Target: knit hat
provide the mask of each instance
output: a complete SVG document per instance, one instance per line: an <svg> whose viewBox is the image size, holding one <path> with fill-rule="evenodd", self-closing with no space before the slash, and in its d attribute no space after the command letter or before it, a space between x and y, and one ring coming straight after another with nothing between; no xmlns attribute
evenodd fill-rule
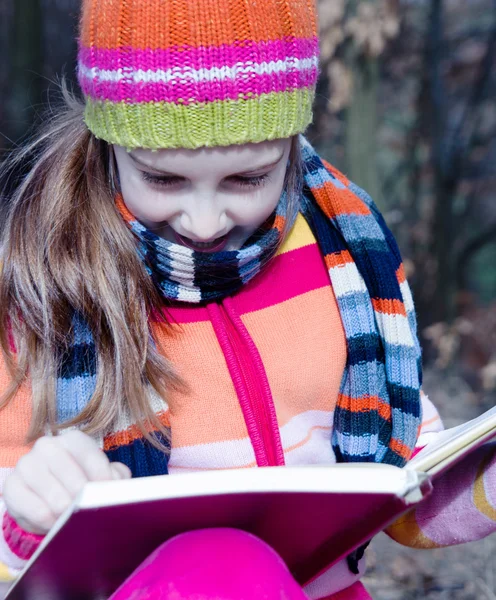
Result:
<svg viewBox="0 0 496 600"><path fill-rule="evenodd" d="M86 101L85 119L88 127L98 138L129 148L192 148L249 143L289 137L303 132L312 120L312 107L318 75L318 42L315 0L104 0L83 0L80 37L78 76Z"/></svg>

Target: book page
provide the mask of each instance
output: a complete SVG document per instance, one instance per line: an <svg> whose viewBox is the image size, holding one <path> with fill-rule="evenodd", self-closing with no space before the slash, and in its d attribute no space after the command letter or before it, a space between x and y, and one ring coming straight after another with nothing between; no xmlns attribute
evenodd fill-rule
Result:
<svg viewBox="0 0 496 600"><path fill-rule="evenodd" d="M435 438L408 463L407 467L418 472L424 472L432 476L444 471L456 462L484 443L496 436L496 406L474 419L458 426L438 433Z"/></svg>
<svg viewBox="0 0 496 600"><path fill-rule="evenodd" d="M238 469L201 472L126 480L118 480L103 482L91 482L86 485L75 503L78 509L87 509L173 498L216 496L225 494L276 493L390 494L404 497L417 487L422 479L391 465L370 463L350 463L329 465L289 466L246 470Z"/></svg>

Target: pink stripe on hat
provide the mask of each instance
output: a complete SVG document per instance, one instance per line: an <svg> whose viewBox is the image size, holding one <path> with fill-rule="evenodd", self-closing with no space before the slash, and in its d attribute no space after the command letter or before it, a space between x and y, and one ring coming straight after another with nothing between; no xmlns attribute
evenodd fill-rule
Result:
<svg viewBox="0 0 496 600"><path fill-rule="evenodd" d="M186 105L197 103L244 99L265 94L285 92L290 90L314 86L318 76L318 69L314 67L305 71L285 73L276 73L260 75L254 74L242 75L234 80L228 79L222 81L208 82L177 81L173 83L132 83L124 81L116 82L103 82L81 78L81 86L84 93L88 96L96 99L118 103L122 102L136 104L154 102L176 103Z"/></svg>
<svg viewBox="0 0 496 600"><path fill-rule="evenodd" d="M80 64L88 68L96 67L105 70L111 70L118 69L124 66L132 71L162 68L195 69L206 69L226 67L232 67L238 63L247 64L285 60L289 56L299 59L311 58L319 55L319 45L318 38L299 39L295 38L286 38L281 40L262 42L245 41L230 45L194 48L182 47L175 47L155 50L124 47L116 49L94 48L81 47L79 55Z"/></svg>

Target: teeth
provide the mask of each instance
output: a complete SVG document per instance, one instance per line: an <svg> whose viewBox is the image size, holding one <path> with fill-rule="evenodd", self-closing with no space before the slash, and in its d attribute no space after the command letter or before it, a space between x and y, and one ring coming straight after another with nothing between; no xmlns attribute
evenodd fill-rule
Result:
<svg viewBox="0 0 496 600"><path fill-rule="evenodd" d="M194 245L199 247L200 248L209 248L216 245L219 242L193 242Z"/></svg>
<svg viewBox="0 0 496 600"><path fill-rule="evenodd" d="M201 249L207 249L215 247L219 245L223 240L225 236L221 238L218 238L215 240L211 242L198 242L191 240L190 241L191 245Z"/></svg>
<svg viewBox="0 0 496 600"><path fill-rule="evenodd" d="M197 242L187 237L176 234L177 240L181 243L193 249L203 250L207 250L214 249L226 240L227 235L220 237L213 241L209 242Z"/></svg>
<svg viewBox="0 0 496 600"><path fill-rule="evenodd" d="M219 243L218 241L214 241L214 242L205 243L197 242L192 242L196 247L203 248L209 248L213 247Z"/></svg>

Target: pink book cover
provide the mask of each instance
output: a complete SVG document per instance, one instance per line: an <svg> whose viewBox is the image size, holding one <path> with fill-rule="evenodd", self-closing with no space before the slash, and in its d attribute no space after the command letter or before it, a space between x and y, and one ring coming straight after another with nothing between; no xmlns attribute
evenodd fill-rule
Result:
<svg viewBox="0 0 496 600"><path fill-rule="evenodd" d="M327 467L288 467L175 475L134 480L89 484L68 512L59 520L8 593L6 600L68 600L101 600L109 597L143 560L171 536L190 530L212 527L235 527L254 533L272 545L284 559L299 582L305 584L316 576L321 570L338 561L379 532L396 518L431 492L429 477L412 471L383 465L338 465Z"/></svg>
<svg viewBox="0 0 496 600"><path fill-rule="evenodd" d="M199 528L234 527L254 533L274 547L286 562L297 580L303 585L361 545L431 493L431 479L439 476L472 451L496 436L496 406L474 420L439 434L402 469L386 465L356 463L324 466L277 467L246 470L217 471L88 484L68 511L58 521L8 592L5 600L103 600L109 597L143 560L160 545L174 535Z"/></svg>

